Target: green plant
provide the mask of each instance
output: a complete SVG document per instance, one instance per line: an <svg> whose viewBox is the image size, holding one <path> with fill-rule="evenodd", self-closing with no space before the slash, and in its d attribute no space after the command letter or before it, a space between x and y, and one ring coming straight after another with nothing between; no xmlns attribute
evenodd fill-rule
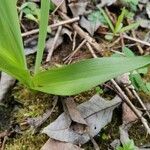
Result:
<svg viewBox="0 0 150 150"><path fill-rule="evenodd" d="M34 21L38 23L40 19L40 9L39 9L37 4L33 2L27 2L23 3L19 9L20 13L20 14L24 13L26 18L28 18L30 20Z"/></svg>
<svg viewBox="0 0 150 150"><path fill-rule="evenodd" d="M134 141L133 140L129 140L127 143L123 144L122 148L120 145L117 149L115 150L135 150L136 149L134 143Z"/></svg>
<svg viewBox="0 0 150 150"><path fill-rule="evenodd" d="M104 17L106 21L113 33L113 35L111 37L107 35L106 38L109 37L111 38L109 39L112 39L115 34L122 33L126 32L130 30L138 27L139 25L139 23L135 23L128 25L124 27L123 26L123 21L127 13L128 13L126 9L124 8L123 8L121 13L118 18L116 23L115 26L114 26L112 22L106 13L101 7L100 10Z"/></svg>
<svg viewBox="0 0 150 150"><path fill-rule="evenodd" d="M45 44L49 14L49 0L42 0L41 2L40 27L37 56L36 57L35 70L31 73L27 67L21 35L18 16L16 6L16 0L1 0L0 11L0 70L5 72L14 77L29 88L31 89L40 91L52 94L63 95L71 95L76 94L89 89L99 84L117 76L121 74L141 67L150 64L150 56L144 57L132 57L128 58L124 57L123 58L119 57L109 58L104 58L90 59L66 66L61 67L59 68L55 68L47 70L43 70L40 68Z"/></svg>

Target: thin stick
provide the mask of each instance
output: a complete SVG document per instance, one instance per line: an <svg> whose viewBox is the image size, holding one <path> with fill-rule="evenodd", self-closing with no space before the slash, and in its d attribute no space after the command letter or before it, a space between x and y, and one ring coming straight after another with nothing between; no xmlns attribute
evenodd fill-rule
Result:
<svg viewBox="0 0 150 150"><path fill-rule="evenodd" d="M127 96L125 94L118 84L116 82L114 79L111 79L112 84L113 84L122 97L123 99L126 103L132 110L135 114L141 121L146 129L148 134L150 134L150 129L148 125L147 121L142 115L131 102ZM95 53L94 58L97 58L96 54Z"/></svg>
<svg viewBox="0 0 150 150"><path fill-rule="evenodd" d="M81 18L78 17L77 17L63 21L61 21L58 23L53 24L48 26L48 28L51 28L52 30L57 27L63 25L75 22L79 20ZM38 33L39 31L39 29L34 29L25 33L20 34L23 36L21 37L23 37L27 36Z"/></svg>
<svg viewBox="0 0 150 150"><path fill-rule="evenodd" d="M150 46L150 43L149 43L145 41L143 41L139 39L130 37L130 36L123 34L122 36L127 39L140 43L147 46ZM110 35L114 35L112 33L108 32L99 32L102 34L106 35L106 34ZM115 36L119 36L117 33Z"/></svg>
<svg viewBox="0 0 150 150"><path fill-rule="evenodd" d="M95 39L91 37L88 33L84 31L75 23L73 23L72 26L75 31L76 29L76 31L82 38L87 40L89 43L90 44L102 55L103 51L99 44L97 43ZM59 15L65 20L71 19L67 16L67 15L59 11L58 10Z"/></svg>
<svg viewBox="0 0 150 150"><path fill-rule="evenodd" d="M115 87L121 95L124 100L126 103L132 110L141 121L146 129L148 134L150 134L150 129L148 125L147 121L142 115L131 102L129 99L122 90L113 78L111 81Z"/></svg>
<svg viewBox="0 0 150 150"><path fill-rule="evenodd" d="M150 43L149 43L145 41L143 41L139 39L130 37L124 34L122 36L127 39L140 43L144 45L150 46Z"/></svg>
<svg viewBox="0 0 150 150"><path fill-rule="evenodd" d="M94 51L91 46L87 41L86 44L86 45L94 58L96 58L97 57Z"/></svg>
<svg viewBox="0 0 150 150"><path fill-rule="evenodd" d="M53 43L51 47L52 48L48 50L48 55L46 59L46 62L49 62L51 59L53 52L55 48L56 43L58 39L62 29L62 26L59 26L54 39Z"/></svg>
<svg viewBox="0 0 150 150"><path fill-rule="evenodd" d="M73 42L72 51L76 50L75 49L76 44L76 40L77 32L75 30L73 38Z"/></svg>
<svg viewBox="0 0 150 150"><path fill-rule="evenodd" d="M137 99L143 108L150 120L150 114L147 109L146 107L137 93L133 88L132 91L134 95Z"/></svg>
<svg viewBox="0 0 150 150"><path fill-rule="evenodd" d="M76 52L77 54L78 49L79 51L81 47L86 43L86 39L84 39L80 44L69 56L70 57L67 57L63 60L66 60L66 63L68 59L69 61L75 54Z"/></svg>
<svg viewBox="0 0 150 150"><path fill-rule="evenodd" d="M52 13L53 16L55 13L64 2L64 0L62 0L60 3L55 9Z"/></svg>

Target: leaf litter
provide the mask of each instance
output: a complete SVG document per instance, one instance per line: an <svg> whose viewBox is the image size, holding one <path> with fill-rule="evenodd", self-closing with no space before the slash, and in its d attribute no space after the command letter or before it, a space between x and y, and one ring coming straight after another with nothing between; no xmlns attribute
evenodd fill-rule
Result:
<svg viewBox="0 0 150 150"><path fill-rule="evenodd" d="M72 121L69 115L65 113L61 114L56 120L46 127L44 128L42 132L46 134L51 138L57 140L74 144L83 144L89 141L90 139L89 134L93 137L99 133L101 129L107 125L111 120L113 112L114 109L121 103L121 99L119 97L115 97L113 100L109 101L104 100L103 98L97 95L94 95L90 100L79 105L77 108L87 123L89 135L87 132L80 134L75 131L71 128L72 126Z"/></svg>

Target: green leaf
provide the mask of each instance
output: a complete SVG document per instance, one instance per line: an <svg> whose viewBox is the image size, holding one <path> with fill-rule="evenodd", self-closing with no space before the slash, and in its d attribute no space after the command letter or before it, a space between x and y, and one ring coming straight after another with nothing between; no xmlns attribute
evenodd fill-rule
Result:
<svg viewBox="0 0 150 150"><path fill-rule="evenodd" d="M127 47L123 47L122 51L125 55L127 57L134 57L135 56L133 52L128 48Z"/></svg>
<svg viewBox="0 0 150 150"><path fill-rule="evenodd" d="M133 140L129 140L127 143L123 144L123 146L121 147L119 147L115 150L135 150L135 148L136 150L135 145Z"/></svg>
<svg viewBox="0 0 150 150"><path fill-rule="evenodd" d="M105 11L101 8L100 9L100 10L104 17L106 21L113 33L114 33L114 29L115 30L113 25L111 21Z"/></svg>
<svg viewBox="0 0 150 150"><path fill-rule="evenodd" d="M16 5L16 0L1 0L0 9L0 51L1 51L0 55L2 56L4 55L8 57L13 60L14 63L17 64L18 67L26 69L27 68L26 65L25 57L22 40L21 36L20 25L19 27L19 22ZM1 63L0 65L2 65ZM1 54L2 53L4 54Z"/></svg>
<svg viewBox="0 0 150 150"><path fill-rule="evenodd" d="M104 17L101 12L102 11L94 11L88 15L88 20L94 23L95 23L99 22L103 24L107 24L107 23Z"/></svg>
<svg viewBox="0 0 150 150"><path fill-rule="evenodd" d="M127 9L123 8L121 13L119 17L118 18L117 22L115 26L114 33L118 33L122 27L124 25L122 24L126 11L126 10Z"/></svg>
<svg viewBox="0 0 150 150"><path fill-rule="evenodd" d="M112 57L110 58L100 58L87 60L63 67L49 70L39 73L33 77L33 81L35 86L35 88L33 89L48 93L60 95L71 95L79 93L88 90L97 85L115 77L124 73L144 66L150 64L150 57L128 57L130 58L122 57Z"/></svg>
<svg viewBox="0 0 150 150"><path fill-rule="evenodd" d="M136 90L146 92L144 93L149 93L148 89L147 89L146 85L143 81L142 78L138 72L133 72L130 76L131 81L134 86Z"/></svg>
<svg viewBox="0 0 150 150"><path fill-rule="evenodd" d="M38 48L36 59L35 66L35 74L39 72L40 71L40 67L43 55L43 53L45 46L45 41L47 33L48 20L49 16L49 0L42 0L41 3L41 11L40 24L39 33Z"/></svg>
<svg viewBox="0 0 150 150"><path fill-rule="evenodd" d="M132 24L122 28L122 30L121 28L119 32L122 33L130 30L135 29L139 26L139 23L134 23Z"/></svg>

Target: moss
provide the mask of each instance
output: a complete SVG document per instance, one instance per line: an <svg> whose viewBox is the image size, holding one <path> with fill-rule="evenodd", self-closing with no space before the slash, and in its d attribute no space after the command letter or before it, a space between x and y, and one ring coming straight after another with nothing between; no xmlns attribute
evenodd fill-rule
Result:
<svg viewBox="0 0 150 150"><path fill-rule="evenodd" d="M142 122L138 122L132 126L129 131L130 138L133 139L136 145L137 146L141 146L145 144L148 144L148 141L150 141L150 135L147 135L146 131L142 124L140 123Z"/></svg>
<svg viewBox="0 0 150 150"><path fill-rule="evenodd" d="M20 135L17 135L16 137L12 139L13 138L9 138L9 140L7 142L5 149L8 150L40 150L40 149L44 143L48 140L48 137L47 136L42 134L34 135L33 136L30 132L26 132Z"/></svg>

